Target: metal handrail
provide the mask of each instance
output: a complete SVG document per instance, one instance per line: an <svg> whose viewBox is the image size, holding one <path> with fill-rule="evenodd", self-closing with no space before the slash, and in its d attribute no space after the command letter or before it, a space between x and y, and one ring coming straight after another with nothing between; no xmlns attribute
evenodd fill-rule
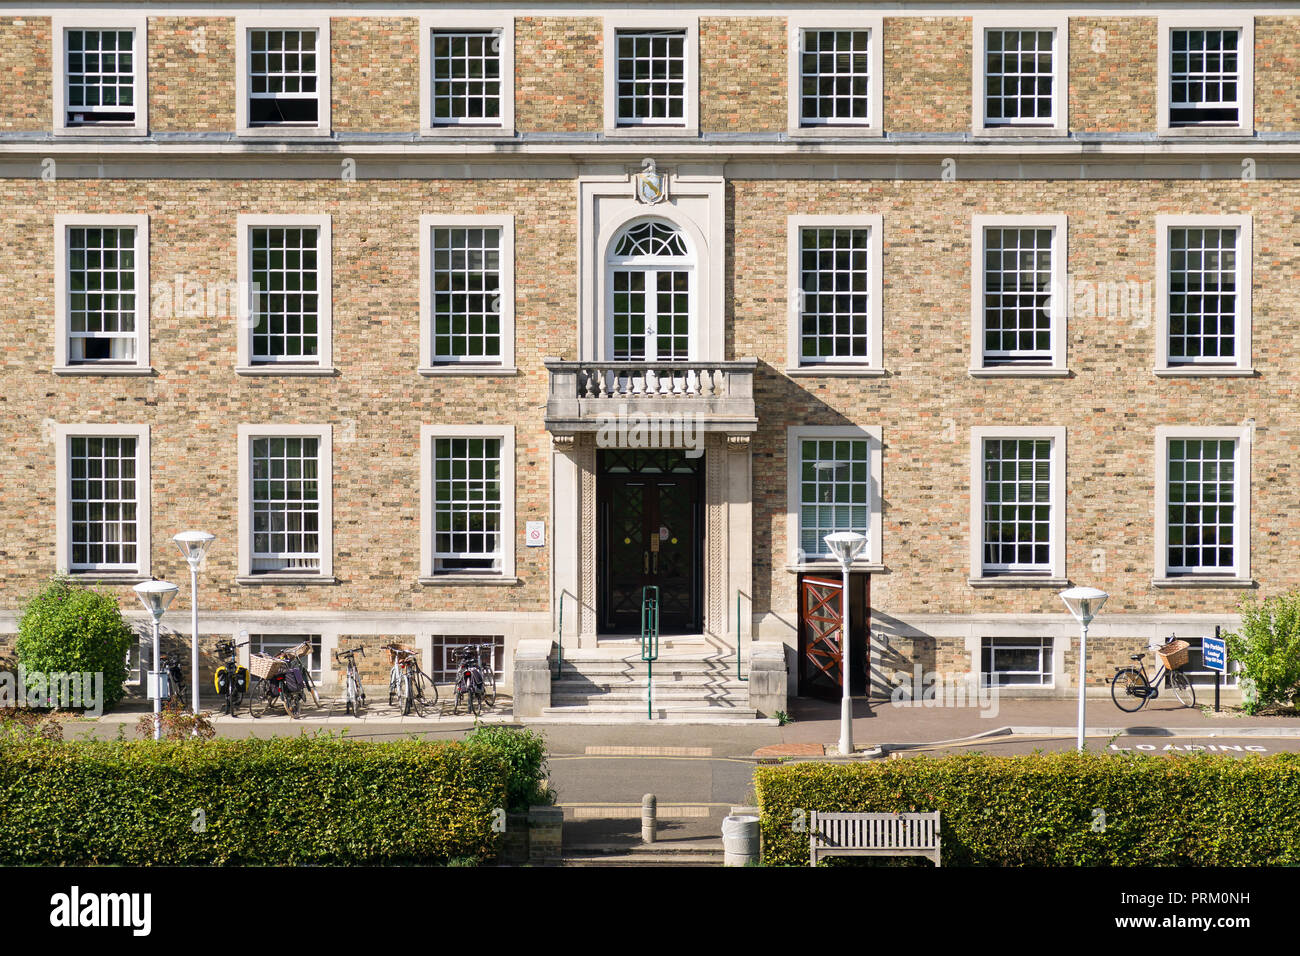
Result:
<svg viewBox="0 0 1300 956"><path fill-rule="evenodd" d="M563 646L562 642L563 624L564 590L559 593L559 618L557 632L558 658L556 679L562 677L563 655Z"/></svg>
<svg viewBox="0 0 1300 956"><path fill-rule="evenodd" d="M659 657L659 587L647 584L643 589L643 596L641 612L641 658L648 664L647 677L647 719L653 719L652 701L653 681L653 662Z"/></svg>
<svg viewBox="0 0 1300 956"><path fill-rule="evenodd" d="M736 646L737 660L737 681L746 682L749 678L741 675L741 620L740 616L741 612L741 594L737 591L737 605L736 620L737 642Z"/></svg>

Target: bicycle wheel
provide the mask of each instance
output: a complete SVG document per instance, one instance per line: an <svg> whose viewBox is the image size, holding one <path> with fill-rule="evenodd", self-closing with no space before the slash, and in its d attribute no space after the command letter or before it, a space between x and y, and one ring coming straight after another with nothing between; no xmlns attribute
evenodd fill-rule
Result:
<svg viewBox="0 0 1300 956"><path fill-rule="evenodd" d="M398 667L395 664L390 671L389 692L389 705L394 707L400 699L400 676Z"/></svg>
<svg viewBox="0 0 1300 956"><path fill-rule="evenodd" d="M1127 712L1135 712L1143 707L1147 701L1146 692L1148 685L1143 675L1138 669L1129 667L1117 671L1111 682L1111 690L1113 701L1120 710Z"/></svg>
<svg viewBox="0 0 1300 956"><path fill-rule="evenodd" d="M1194 707L1196 703L1195 689L1187 676L1179 671L1171 671L1170 676L1170 682L1175 695L1185 707Z"/></svg>
<svg viewBox="0 0 1300 956"><path fill-rule="evenodd" d="M358 675L352 672L349 676L349 682L351 702L351 709L354 716L360 717L362 713L362 708L365 700Z"/></svg>
<svg viewBox="0 0 1300 956"><path fill-rule="evenodd" d="M496 698L496 688L494 674L490 668L483 671L482 702L484 709L493 709Z"/></svg>
<svg viewBox="0 0 1300 956"><path fill-rule="evenodd" d="M461 706L462 701L467 692L467 688L462 680L457 680L454 689L453 715L458 714Z"/></svg>
<svg viewBox="0 0 1300 956"><path fill-rule="evenodd" d="M421 670L417 670L417 676L418 680L417 687L420 692L427 692L422 694L426 707L431 707L438 703L438 693L437 684L435 680Z"/></svg>
<svg viewBox="0 0 1300 956"><path fill-rule="evenodd" d="M276 697L269 682L259 678L249 694L249 706L250 714L254 719L259 718L267 714Z"/></svg>
<svg viewBox="0 0 1300 956"><path fill-rule="evenodd" d="M399 680L398 693L398 697L401 704L401 714L406 717L410 714L413 704L414 689L411 677L407 672L403 671Z"/></svg>
<svg viewBox="0 0 1300 956"><path fill-rule="evenodd" d="M291 719L297 719L301 712L301 707L304 700L304 694L300 691L290 692L286 690L280 696L281 702L286 712Z"/></svg>
<svg viewBox="0 0 1300 956"><path fill-rule="evenodd" d="M422 718L426 716L429 704L424 692L423 682L419 670L412 676L413 692L411 697L410 704L417 716Z"/></svg>

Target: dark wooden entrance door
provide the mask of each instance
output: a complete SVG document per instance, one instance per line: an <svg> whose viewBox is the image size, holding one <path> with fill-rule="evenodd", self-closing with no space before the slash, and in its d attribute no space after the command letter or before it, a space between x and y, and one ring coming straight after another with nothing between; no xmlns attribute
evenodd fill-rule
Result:
<svg viewBox="0 0 1300 956"><path fill-rule="evenodd" d="M799 654L798 695L838 700L842 693L842 577L838 575L801 575L798 582L799 616ZM866 694L870 666L868 637L870 626L870 574L851 574L849 585L850 630L852 634L850 688L854 695Z"/></svg>
<svg viewBox="0 0 1300 956"><path fill-rule="evenodd" d="M661 633L698 633L702 628L702 560L703 527L702 458L689 459L678 450L609 450L600 452L598 546L600 629L612 633L639 633L643 587L653 584L659 588Z"/></svg>

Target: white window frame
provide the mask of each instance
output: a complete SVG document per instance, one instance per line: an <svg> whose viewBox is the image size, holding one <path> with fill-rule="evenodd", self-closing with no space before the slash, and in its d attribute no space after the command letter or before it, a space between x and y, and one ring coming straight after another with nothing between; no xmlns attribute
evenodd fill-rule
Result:
<svg viewBox="0 0 1300 956"><path fill-rule="evenodd" d="M425 376L442 375L512 375L517 373L515 362L515 243L513 214L461 215L427 214L419 217L419 297L420 309L419 326L420 348L418 373ZM432 280L432 233L433 228L499 228L501 233L500 265L501 299L500 324L501 354L498 360L489 362L458 361L433 363L434 340L432 314L433 297Z"/></svg>
<svg viewBox="0 0 1300 956"><path fill-rule="evenodd" d="M1068 217L1063 214L1040 215L976 215L972 217L971 296L971 363L969 374L974 377L1068 377L1067 356L1067 319ZM985 253L985 232L986 228L1049 228L1053 230L1051 317L1051 357L1047 364L1021 364L989 365L984 351L985 317L984 313Z"/></svg>
<svg viewBox="0 0 1300 956"><path fill-rule="evenodd" d="M274 215L240 214L237 218L238 282L238 332L236 373L244 375L334 375L332 341L332 217L328 215ZM318 352L315 361L299 362L252 362L252 341L254 326L251 250L251 231L255 228L277 228L317 228L319 237L318 260L318 295L319 311L317 328Z"/></svg>
<svg viewBox="0 0 1300 956"><path fill-rule="evenodd" d="M970 439L971 484L970 531L970 577L968 582L971 586L1066 587L1066 472L1067 454L1065 426L977 426L971 428ZM1033 439L1047 439L1051 441L1050 487L1051 491L1050 546L1050 568L1045 572L990 572L985 570L983 558L984 542L984 441L1000 439L1012 440Z"/></svg>
<svg viewBox="0 0 1300 956"><path fill-rule="evenodd" d="M981 136L1066 136L1069 131L1068 95L1069 77L1069 17L1064 15L1050 16L1014 14L976 16L973 20L972 112L973 134ZM1053 63L1053 114L1050 122L1042 124L1009 123L989 125L987 121L986 74L986 33L990 30L1051 30L1054 34Z"/></svg>
<svg viewBox="0 0 1300 956"><path fill-rule="evenodd" d="M150 363L150 308L151 294L149 260L149 216L141 214L85 215L72 214L54 216L55 326L55 357L53 372L59 375L147 375L153 372ZM70 364L70 325L68 311L70 303L67 249L68 229L83 228L134 228L136 243L135 253L136 273L136 359L131 362L110 364L101 362Z"/></svg>
<svg viewBox="0 0 1300 956"><path fill-rule="evenodd" d="M238 14L235 19L236 35L235 71L236 75L236 133L240 137L289 139L307 137L327 137L331 135L332 126L330 18L328 14L307 14L288 11L280 13ZM317 57L318 83L318 120L315 126L284 125L280 126L249 126L249 93L250 47L248 35L251 29L317 30L318 39Z"/></svg>
<svg viewBox="0 0 1300 956"><path fill-rule="evenodd" d="M699 59L698 16L689 16L671 12L635 14L627 13L605 17L603 22L604 76L603 98L605 135L621 137L652 138L699 136ZM655 30L685 31L685 98L683 123L679 125L653 124L620 125L618 119L617 88L617 34L626 31L651 31Z"/></svg>
<svg viewBox="0 0 1300 956"><path fill-rule="evenodd" d="M1154 373L1160 377L1234 376L1253 376L1252 355L1253 219L1250 214L1240 215L1157 215L1156 220L1155 364ZM1189 363L1169 364L1169 231L1174 228L1236 228L1238 232L1237 271L1237 318L1235 332L1236 355L1233 364Z"/></svg>
<svg viewBox="0 0 1300 956"><path fill-rule="evenodd" d="M1253 136L1255 131L1253 90L1254 82L1254 16L1206 10L1206 13L1166 15L1158 17L1157 127L1158 135L1165 137L1192 136ZM1239 123L1234 126L1170 126L1171 88L1171 31L1177 29L1240 29L1238 96L1239 100Z"/></svg>
<svg viewBox="0 0 1300 956"><path fill-rule="evenodd" d="M327 424L290 425L278 424L242 424L237 427L238 449L238 572L237 583L245 585L334 583L332 502L333 497L332 446L332 426ZM305 437L318 439L318 485L320 492L318 537L320 553L319 571L267 572L252 573L252 443L255 438Z"/></svg>
<svg viewBox="0 0 1300 956"><path fill-rule="evenodd" d="M867 440L868 449L870 484L868 542L862 553L852 566L854 570L863 571L883 570L882 515L883 431L880 426L790 426L787 430L787 502L786 525L787 547L787 570L794 572L802 571L839 572L841 566L836 561L824 559L803 560L800 545L801 536L802 474L801 443L806 440Z"/></svg>
<svg viewBox="0 0 1300 956"><path fill-rule="evenodd" d="M460 13L421 14L419 22L421 136L485 137L514 138L515 128L514 17L486 11L483 15ZM501 105L499 121L491 123L476 123L458 120L434 124L432 114L432 49L431 36L434 31L461 31L465 30L497 31L500 36Z"/></svg>
<svg viewBox="0 0 1300 956"><path fill-rule="evenodd" d="M56 424L53 429L56 457L55 474L56 490L56 571L81 579L120 583L127 583L148 579L151 574L151 471L150 426L121 424ZM70 440L79 437L128 437L136 439L136 547L137 563L135 569L103 571L72 569L70 478Z"/></svg>
<svg viewBox="0 0 1300 956"><path fill-rule="evenodd" d="M615 305L614 276L617 271L650 273L669 272L685 272L688 276L688 349L686 361L699 361L701 348L700 283L699 258L696 245L678 222L652 215L634 218L625 223L615 232L606 248L604 267L605 300L602 333L605 351L603 361L622 361L615 359ZM650 221L677 233L686 249L684 257L640 255L632 256L615 256L614 251L624 234ZM647 281L645 293L646 309L644 330L656 330L657 311L652 317L649 310L658 308L651 284ZM660 355L643 361L673 361ZM654 337L643 333L645 340Z"/></svg>
<svg viewBox="0 0 1300 956"><path fill-rule="evenodd" d="M147 18L144 14L88 11L77 14L57 14L52 17L53 49L53 133L57 136L86 136L97 137L146 136L149 130L148 111L148 43ZM69 126L66 121L67 109L66 32L70 29L100 29L133 30L136 35L133 46L135 119L131 126Z"/></svg>
<svg viewBox="0 0 1300 956"><path fill-rule="evenodd" d="M885 372L882 355L883 325L883 214L857 214L853 215L792 215L787 218L787 280L789 311L787 330L787 374L809 374L883 376ZM805 362L802 356L802 230L819 228L842 229L868 229L870 233L868 256L869 305L867 355L865 360L854 358L834 358L823 361Z"/></svg>
<svg viewBox="0 0 1300 956"><path fill-rule="evenodd" d="M1152 583L1155 587L1184 587L1211 586L1252 587L1250 560L1251 493L1251 448L1253 436L1253 421L1244 425L1220 427L1212 426L1157 426L1155 442L1155 496L1154 575ZM1230 573L1216 572L1169 574L1167 562L1168 524L1167 519L1168 493L1168 445L1170 440L1236 440L1236 458L1234 470L1235 505L1234 516L1234 551L1235 567Z"/></svg>
<svg viewBox="0 0 1300 956"><path fill-rule="evenodd" d="M993 687L992 682L988 679L990 675L997 672L986 672L983 668L983 657L986 644L1007 648L1033 641L1041 642L1040 661L1048 665L1050 671L1046 676L1050 679L1036 683L1020 683L998 684L1000 692L1017 693L1024 690L1042 691L1055 688L1057 684L1058 667L1057 654L1058 641L1055 637L1043 635L983 634L978 638L979 642L974 663L973 672L981 687Z"/></svg>
<svg viewBox="0 0 1300 956"><path fill-rule="evenodd" d="M878 137L883 135L883 17L853 13L815 15L791 13L787 21L787 56L788 64L787 87L787 122L789 135L804 137L864 136ZM868 115L866 124L844 121L805 124L802 114L802 65L803 33L808 30L828 30L869 31L868 64Z"/></svg>
<svg viewBox="0 0 1300 956"><path fill-rule="evenodd" d="M514 425L420 425L420 583L427 585L459 584L516 584L516 466ZM501 538L502 546L500 571L484 572L434 572L434 515L435 509L433 463L434 441L440 438L474 438L497 439L501 440Z"/></svg>

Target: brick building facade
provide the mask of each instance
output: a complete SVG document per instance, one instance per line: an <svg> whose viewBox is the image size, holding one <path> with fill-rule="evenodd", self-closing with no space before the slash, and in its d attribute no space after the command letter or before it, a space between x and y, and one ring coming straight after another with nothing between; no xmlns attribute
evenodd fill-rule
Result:
<svg viewBox="0 0 1300 956"><path fill-rule="evenodd" d="M871 540L853 585L869 593L872 690L886 694L900 672L999 673L1025 694L1071 693L1077 629L1056 594L1070 583L1102 587L1112 598L1092 630L1091 680L1157 636L1199 637L1233 621L1240 598L1293 586L1300 503L1289 479L1300 434L1291 411L1299 373L1288 362L1300 195L1300 6L1103 4L1074 14L1008 1L952 13L908 3L884 16L838 3L803 12L738 2L713 11L589 5L434 9L361 3L311 9L212 5L113 10L98 4L0 6L0 217L5 233L0 482L0 641L11 638L23 600L57 569L117 590L134 613L130 585L151 576L185 582L172 534L195 527L218 535L199 581L207 636L314 634L327 678L334 648L402 639L435 656L461 640L491 640L507 686L517 642L563 632L572 647L621 647L645 583L657 584L678 648L727 658L761 640L787 644L791 691L802 690L801 580L839 574L817 543L828 530L863 530Z"/></svg>

